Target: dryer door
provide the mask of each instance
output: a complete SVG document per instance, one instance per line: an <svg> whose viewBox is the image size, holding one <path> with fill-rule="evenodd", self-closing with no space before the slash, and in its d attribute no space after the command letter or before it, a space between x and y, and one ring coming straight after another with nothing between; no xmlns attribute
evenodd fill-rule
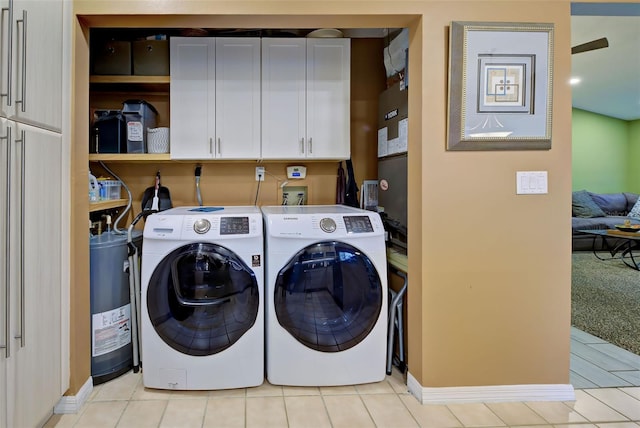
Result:
<svg viewBox="0 0 640 428"><path fill-rule="evenodd" d="M241 258L227 248L211 243L193 243L174 250L161 261L151 276L146 297L148 311L151 323L158 334L168 345L180 352L188 355L199 356L211 355L222 351L234 344L247 331L253 326L257 318L259 303L259 291L255 273L243 262Z"/></svg>
<svg viewBox="0 0 640 428"><path fill-rule="evenodd" d="M276 280L274 300L276 316L280 325L301 343L312 349L325 352L338 352L346 350L360 343L370 332L378 321L383 301L383 287L378 273L370 259L358 249L346 243L332 241L318 243L308 246L297 253L280 271Z"/></svg>

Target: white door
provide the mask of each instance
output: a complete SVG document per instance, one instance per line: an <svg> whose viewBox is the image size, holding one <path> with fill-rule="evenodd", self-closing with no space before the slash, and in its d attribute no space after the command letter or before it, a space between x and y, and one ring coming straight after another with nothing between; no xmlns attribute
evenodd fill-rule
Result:
<svg viewBox="0 0 640 428"><path fill-rule="evenodd" d="M2 16L2 79L2 102L4 116L17 121L60 132L62 125L62 91L63 43L62 38L63 30L63 0L14 0L7 4L8 9ZM10 94L6 92L10 87Z"/></svg>
<svg viewBox="0 0 640 428"><path fill-rule="evenodd" d="M302 38L262 38L262 159L272 159L305 158L306 152L306 40Z"/></svg>
<svg viewBox="0 0 640 428"><path fill-rule="evenodd" d="M326 159L346 159L350 157L350 39L317 39L309 38L307 42L307 157Z"/></svg>
<svg viewBox="0 0 640 428"><path fill-rule="evenodd" d="M10 376L7 380L8 390L7 418L8 426L40 426L51 416L53 408L64 392L62 374L62 352L61 347L63 326L62 309L62 260L60 251L62 215L62 138L60 134L26 125L4 120L0 125L3 130L10 129L9 143L11 147L10 199L10 289L8 342L10 346Z"/></svg>
<svg viewBox="0 0 640 428"><path fill-rule="evenodd" d="M206 38L172 37L170 41L170 71L171 75L170 94L170 145L171 159L214 159L215 117L215 38Z"/></svg>
<svg viewBox="0 0 640 428"><path fill-rule="evenodd" d="M216 38L216 123L215 158L226 159L260 159L260 93L260 38Z"/></svg>

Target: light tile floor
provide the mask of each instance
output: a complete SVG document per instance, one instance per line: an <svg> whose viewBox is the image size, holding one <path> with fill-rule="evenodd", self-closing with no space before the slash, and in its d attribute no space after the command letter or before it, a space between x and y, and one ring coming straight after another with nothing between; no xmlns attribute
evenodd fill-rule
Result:
<svg viewBox="0 0 640 428"><path fill-rule="evenodd" d="M408 391L403 376L397 371L380 383L353 386L312 388L275 386L267 383L255 388L217 391L162 391L143 388L141 373L130 372L116 379L95 387L88 401L78 414L54 415L45 428L162 427L346 427L387 427L392 428L415 427L571 427L640 428L640 375L640 357L619 349L579 330L572 329L571 381L576 389L576 400L568 402L522 402L421 405Z"/></svg>

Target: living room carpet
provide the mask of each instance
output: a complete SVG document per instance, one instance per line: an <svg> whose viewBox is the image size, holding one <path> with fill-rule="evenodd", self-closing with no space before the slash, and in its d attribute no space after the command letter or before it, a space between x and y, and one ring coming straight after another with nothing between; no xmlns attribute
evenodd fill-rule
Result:
<svg viewBox="0 0 640 428"><path fill-rule="evenodd" d="M619 347L640 355L640 272L629 267L620 259L602 261L597 259L592 252L573 252L572 257L572 312L571 321L573 326L579 329L601 338Z"/></svg>

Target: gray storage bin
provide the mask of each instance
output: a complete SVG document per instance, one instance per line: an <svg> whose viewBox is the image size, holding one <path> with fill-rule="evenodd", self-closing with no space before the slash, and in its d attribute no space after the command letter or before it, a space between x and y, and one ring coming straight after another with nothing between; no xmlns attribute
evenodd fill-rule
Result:
<svg viewBox="0 0 640 428"><path fill-rule="evenodd" d="M156 109L150 104L143 100L128 100L123 103L123 108L122 112L125 118L127 131L127 153L147 153L147 128L156 128L157 113Z"/></svg>

